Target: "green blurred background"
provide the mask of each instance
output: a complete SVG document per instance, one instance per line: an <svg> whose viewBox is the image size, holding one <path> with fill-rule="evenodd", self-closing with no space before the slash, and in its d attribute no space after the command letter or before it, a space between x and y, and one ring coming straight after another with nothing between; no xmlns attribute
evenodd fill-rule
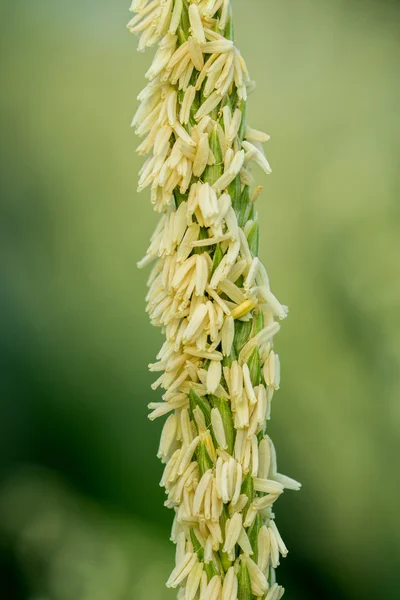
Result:
<svg viewBox="0 0 400 600"><path fill-rule="evenodd" d="M175 558L168 540L172 514L163 507L164 495L158 484L162 468L155 457L162 422L148 423L146 403L156 400L147 366L161 345L160 333L150 327L144 311L146 273L135 270L156 220L146 194L135 194L139 161L134 152L137 142L129 125L152 53L140 55L124 26L129 17L126 2L107 1L1 0L0 5L2 91L0 109L1 128L0 317L1 387L0 598L6 600L160 600L176 597L162 587ZM259 203L262 223L262 254L277 294L292 309L277 342L283 365L283 384L275 405L271 432L278 448L281 470L303 482L301 494L286 493L277 508L278 523L291 551L278 572L289 599L394 600L400 597L399 441L400 437L399 369L400 363L400 113L400 7L398 3L348 0L235 0L236 39L259 86L249 104L250 125L271 133L268 155L275 172L268 180L259 174L265 191Z"/></svg>

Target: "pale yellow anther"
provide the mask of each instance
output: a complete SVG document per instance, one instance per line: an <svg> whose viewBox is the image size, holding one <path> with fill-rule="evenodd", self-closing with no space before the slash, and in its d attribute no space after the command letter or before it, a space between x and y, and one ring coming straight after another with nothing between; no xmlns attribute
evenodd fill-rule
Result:
<svg viewBox="0 0 400 600"><path fill-rule="evenodd" d="M256 307L257 303L253 300L249 299L244 302L236 308L231 312L231 315L235 320L241 318L247 314Z"/></svg>

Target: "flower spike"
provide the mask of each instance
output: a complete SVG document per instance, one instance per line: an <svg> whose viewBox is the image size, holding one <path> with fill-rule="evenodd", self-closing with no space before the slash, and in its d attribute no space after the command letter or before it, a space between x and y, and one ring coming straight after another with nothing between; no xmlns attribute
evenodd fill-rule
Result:
<svg viewBox="0 0 400 600"><path fill-rule="evenodd" d="M246 124L246 99L253 86L244 60L234 41L231 0L133 0L131 10L134 15L127 28L139 37L138 50L158 45L153 62L146 75L149 83L139 95L140 105L131 124L142 141L136 151L146 158L139 174L138 191L149 189L154 210L162 215L139 267L154 264L148 281L147 312L153 325L160 327L167 338L150 370L159 376L152 387L163 390L162 401L149 404L151 420L167 415L157 455L166 466L161 481L167 496L165 504L175 512L171 539L176 545L176 564L166 585L178 589L178 600L280 600L285 590L275 582L275 570L287 550L276 525L273 506L285 489L298 490L301 484L277 471L276 450L267 430L273 396L280 385L280 361L273 342L288 311L272 293L267 273L258 255L260 233L256 203L262 187L253 188L253 164L268 174L272 172L262 146L270 137Z"/></svg>

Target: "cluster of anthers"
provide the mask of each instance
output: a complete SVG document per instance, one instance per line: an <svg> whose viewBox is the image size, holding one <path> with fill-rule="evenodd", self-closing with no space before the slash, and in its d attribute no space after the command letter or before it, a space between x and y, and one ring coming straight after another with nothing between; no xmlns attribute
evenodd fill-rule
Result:
<svg viewBox="0 0 400 600"><path fill-rule="evenodd" d="M287 550L277 528L272 507L285 489L299 489L300 483L277 472L275 447L266 432L274 391L279 388L280 372L279 356L273 350L273 341L287 312L271 291L268 276L258 257L259 227L255 202L262 188L251 191L254 182L250 167L255 163L268 174L271 170L261 145L269 136L246 125L246 97L253 88L244 60L234 42L230 0L134 0L131 9L135 14L127 28L140 36L139 50L158 44L153 63L146 75L149 83L139 96L141 104L132 122L137 134L144 138L137 151L147 157L139 176L139 191L149 187L154 208L162 214L141 267L155 261L148 283L147 310L154 325L161 327L167 338L150 370L162 373L152 387L165 389L161 402L150 403L150 420L169 414L162 431L158 456L166 466L161 481L168 497L164 505L176 511L171 538L176 545L176 564L166 586L179 589L179 600L280 600L285 590L275 582L275 569Z"/></svg>

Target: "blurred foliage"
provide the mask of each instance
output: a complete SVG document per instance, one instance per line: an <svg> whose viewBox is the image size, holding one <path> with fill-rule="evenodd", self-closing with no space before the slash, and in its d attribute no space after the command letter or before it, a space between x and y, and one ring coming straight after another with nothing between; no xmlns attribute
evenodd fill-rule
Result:
<svg viewBox="0 0 400 600"><path fill-rule="evenodd" d="M174 555L167 542L172 515L162 505L164 498L158 484L162 469L155 457L161 425L146 422L147 402L156 399L146 367L160 346L160 334L149 326L144 310L146 273L135 270L156 221L146 195L134 193L141 161L134 155L136 140L128 127L151 55L135 54L135 42L123 29L128 16L125 4L98 0L59 2L0 1L2 89L0 119L2 129L0 246L1 290L0 326L2 379L0 461L4 482L0 500L3 570L0 598L39 600L110 600L173 597L162 586ZM259 86L249 103L250 124L273 135L267 152L275 173L268 179L259 174L265 191L258 204L261 215L261 252L278 295L292 310L277 343L283 365L283 386L275 402L271 432L280 454L281 470L304 482L301 494L285 494L277 509L280 526L291 552L278 573L292 600L323 598L396 600L400 595L396 566L400 557L399 477L400 255L399 163L400 147L399 9L397 3L332 0L235 0L237 41ZM29 464L41 465L52 471L23 470Z"/></svg>
<svg viewBox="0 0 400 600"><path fill-rule="evenodd" d="M132 518L128 519L99 509L96 505L74 495L57 477L43 470L32 469L20 471L4 488L0 502L0 515L7 538L12 543L18 561L29 579L31 592L45 593L45 596L32 596L32 600L50 598L65 600L80 598L87 600L131 599L141 597L144 590L151 588L151 600L160 600L165 597L174 598L173 594L164 592L164 584L173 566L173 558L168 550L167 542L160 539L157 530L149 523L144 524Z"/></svg>

